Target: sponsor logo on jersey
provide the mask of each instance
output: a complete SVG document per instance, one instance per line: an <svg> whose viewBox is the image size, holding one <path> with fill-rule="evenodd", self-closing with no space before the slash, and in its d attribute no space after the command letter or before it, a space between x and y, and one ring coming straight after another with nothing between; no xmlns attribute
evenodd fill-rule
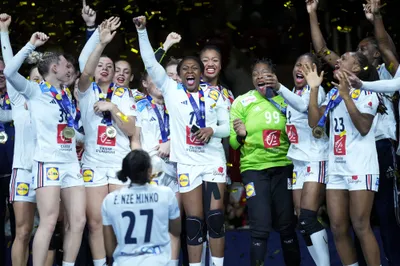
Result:
<svg viewBox="0 0 400 266"><path fill-rule="evenodd" d="M373 104L372 101L370 101L364 106L367 108L372 109Z"/></svg>
<svg viewBox="0 0 400 266"><path fill-rule="evenodd" d="M248 199L254 196L256 196L256 192L255 189L254 184L255 183L252 182L248 183L245 187L246 195L246 199Z"/></svg>
<svg viewBox="0 0 400 266"><path fill-rule="evenodd" d="M153 117L151 117L150 122L155 121L157 121L157 119Z"/></svg>
<svg viewBox="0 0 400 266"><path fill-rule="evenodd" d="M182 187L186 187L190 186L190 183L189 174L185 173L187 174L179 174L178 176L179 182L179 186Z"/></svg>
<svg viewBox="0 0 400 266"><path fill-rule="evenodd" d="M297 171L293 171L292 178L292 184L295 185L297 181Z"/></svg>
<svg viewBox="0 0 400 266"><path fill-rule="evenodd" d="M108 138L106 134L106 130L107 126L103 125L99 125L98 127L97 144L103 146L115 146L116 144L116 140L118 136L117 136L114 138Z"/></svg>
<svg viewBox="0 0 400 266"><path fill-rule="evenodd" d="M58 124L57 127L57 143L60 144L70 144L72 143L72 139L70 139L64 138L63 133L62 134L63 129L68 125L66 124Z"/></svg>
<svg viewBox="0 0 400 266"><path fill-rule="evenodd" d="M286 131L288 138L290 142L290 143L294 144L298 144L299 140L297 130L295 126L296 125L286 125Z"/></svg>
<svg viewBox="0 0 400 266"><path fill-rule="evenodd" d="M361 183L361 180L358 179L360 178L356 175L354 175L348 178L348 183L351 184L356 184Z"/></svg>
<svg viewBox="0 0 400 266"><path fill-rule="evenodd" d="M376 190L379 186L379 177L377 177L375 185L376 186Z"/></svg>
<svg viewBox="0 0 400 266"><path fill-rule="evenodd" d="M266 148L270 148L279 147L280 145L280 139L281 131L279 130L263 130L263 137L264 147Z"/></svg>
<svg viewBox="0 0 400 266"><path fill-rule="evenodd" d="M83 169L82 174L84 182L93 182L94 175L94 171L91 169Z"/></svg>
<svg viewBox="0 0 400 266"><path fill-rule="evenodd" d="M46 168L46 174L47 180L54 181L58 181L60 176L59 175L59 169L56 167L50 167Z"/></svg>
<svg viewBox="0 0 400 266"><path fill-rule="evenodd" d="M219 168L218 166L218 169L213 171L213 175L224 175L225 174L224 167L220 166Z"/></svg>
<svg viewBox="0 0 400 266"><path fill-rule="evenodd" d="M21 196L28 196L29 192L30 185L27 183L21 182L17 182L16 193L16 195Z"/></svg>
<svg viewBox="0 0 400 266"><path fill-rule="evenodd" d="M219 91L218 91L215 89L211 89L209 92L208 97L216 101L218 100L220 94Z"/></svg>
<svg viewBox="0 0 400 266"><path fill-rule="evenodd" d="M245 106L246 106L252 103L253 102L254 102L258 99L254 96L249 96L241 100L242 105Z"/></svg>
<svg viewBox="0 0 400 266"><path fill-rule="evenodd" d="M57 103L53 98L50 102L50 104L57 104Z"/></svg>
<svg viewBox="0 0 400 266"><path fill-rule="evenodd" d="M124 95L125 91L125 89L121 87L119 87L115 89L114 94L115 96L122 97Z"/></svg>
<svg viewBox="0 0 400 266"><path fill-rule="evenodd" d="M198 146L204 146L204 143L197 139L191 132L191 128L188 126L186 126L186 143L187 145Z"/></svg>
<svg viewBox="0 0 400 266"><path fill-rule="evenodd" d="M186 105L189 103L187 102L189 101L185 100L180 103Z"/></svg>
<svg viewBox="0 0 400 266"><path fill-rule="evenodd" d="M346 135L334 135L334 155L338 156L342 156L346 155Z"/></svg>
<svg viewBox="0 0 400 266"><path fill-rule="evenodd" d="M359 96L360 96L361 92L359 89L355 89L357 90L354 90L351 94L352 99L357 100L358 100Z"/></svg>

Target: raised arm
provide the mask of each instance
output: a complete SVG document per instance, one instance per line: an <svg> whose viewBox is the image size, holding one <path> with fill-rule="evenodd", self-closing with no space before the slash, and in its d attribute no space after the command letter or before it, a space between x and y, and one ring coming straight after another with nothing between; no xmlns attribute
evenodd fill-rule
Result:
<svg viewBox="0 0 400 266"><path fill-rule="evenodd" d="M317 14L317 10L318 0L307 0L306 5L307 3L307 10L309 14L310 20L311 35L314 48L317 55L324 59L332 68L334 67L336 62L340 57L335 53L326 47L326 43L321 32L319 25Z"/></svg>
<svg viewBox="0 0 400 266"><path fill-rule="evenodd" d="M181 40L181 36L178 34L174 32L171 32L167 37L163 45L160 47L154 52L156 60L160 63L162 63L162 61L164 58L168 50L175 44L179 43Z"/></svg>
<svg viewBox="0 0 400 266"><path fill-rule="evenodd" d="M302 97L294 93L281 84L280 83L280 87L277 93L283 97L289 105L297 111L301 113L302 113L306 112L308 108L308 104L306 103Z"/></svg>
<svg viewBox="0 0 400 266"><path fill-rule="evenodd" d="M167 91L168 84L172 82L176 82L171 79L167 74L164 69L156 59L154 55L153 50L148 37L146 27L146 17L142 16L133 19L137 29L139 37L139 43L141 56L146 69L149 75L152 79L157 88L161 90L164 95Z"/></svg>
<svg viewBox="0 0 400 266"><path fill-rule="evenodd" d="M394 76L399 66L399 62L396 56L396 50L391 39L384 26L383 20L382 16L380 12L380 0L371 0L371 12L373 15L373 19L374 31L375 37L378 42L379 49L381 53L382 58L385 64L385 66L391 75Z"/></svg>
<svg viewBox="0 0 400 266"><path fill-rule="evenodd" d="M88 41L93 34L96 29L95 23L96 19L96 11L90 8L90 6L86 5L86 1L83 1L82 16L83 20L85 21L86 27L86 40Z"/></svg>
<svg viewBox="0 0 400 266"><path fill-rule="evenodd" d="M30 40L12 59L6 66L4 70L4 74L7 80L19 93L23 94L26 98L30 98L36 93L38 93L37 87L32 85L33 84L24 77L17 72L21 66L30 53L34 51L38 47L46 43L49 38L46 34L39 32L35 32L32 36Z"/></svg>
<svg viewBox="0 0 400 266"><path fill-rule="evenodd" d="M99 37L100 41L97 45L94 50L90 55L88 59L80 77L78 87L80 92L85 92L89 88L91 83L91 79L94 75L96 67L105 48L113 39L117 31L111 29L111 25L108 21L104 21L99 27L100 36Z"/></svg>
<svg viewBox="0 0 400 266"><path fill-rule="evenodd" d="M400 76L390 80L382 80L374 81L370 82L362 81L355 75L349 71L346 71L348 78L352 87L357 89L361 89L366 91L370 91L380 93L392 93L400 90Z"/></svg>

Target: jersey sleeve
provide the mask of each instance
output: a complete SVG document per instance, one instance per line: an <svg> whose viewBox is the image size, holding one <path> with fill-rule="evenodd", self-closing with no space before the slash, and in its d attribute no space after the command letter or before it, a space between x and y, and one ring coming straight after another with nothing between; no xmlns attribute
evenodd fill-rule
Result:
<svg viewBox="0 0 400 266"><path fill-rule="evenodd" d="M169 205L168 209L169 209L168 216L169 214L169 220L173 220L179 218L180 216L180 211L176 197L171 189L168 189Z"/></svg>
<svg viewBox="0 0 400 266"><path fill-rule="evenodd" d="M308 107L308 99L305 98L306 95L300 96L294 93L281 84L279 91L278 89L278 94L282 96L288 104L289 105L297 111L301 113L303 113L307 111Z"/></svg>
<svg viewBox="0 0 400 266"><path fill-rule="evenodd" d="M230 133L229 142L232 148L236 150L237 149L242 145L237 140L237 135L233 127L233 121L238 118L242 120L243 123L245 123L246 118L244 114L243 106L241 103L241 98L243 97L238 97L233 103L230 112Z"/></svg>
<svg viewBox="0 0 400 266"><path fill-rule="evenodd" d="M99 35L99 31L97 28L86 43L80 55L78 60L81 73L82 73L89 58L92 52L93 52L97 45L100 41Z"/></svg>
<svg viewBox="0 0 400 266"><path fill-rule="evenodd" d="M103 225L108 226L108 225L112 225L111 220L109 217L109 215L107 209L107 205L108 199L111 194L109 194L104 200L102 204L102 217Z"/></svg>
<svg viewBox="0 0 400 266"><path fill-rule="evenodd" d="M399 77L391 80L381 80L369 82L362 82L362 90L376 92L380 93L395 92L399 90L400 90L400 81Z"/></svg>
<svg viewBox="0 0 400 266"><path fill-rule="evenodd" d="M374 93L367 91L363 91L365 92L361 92L361 97L357 100L354 101L357 108L360 112L360 113L367 114L374 116L376 115L378 106L379 105L379 101L376 93Z"/></svg>

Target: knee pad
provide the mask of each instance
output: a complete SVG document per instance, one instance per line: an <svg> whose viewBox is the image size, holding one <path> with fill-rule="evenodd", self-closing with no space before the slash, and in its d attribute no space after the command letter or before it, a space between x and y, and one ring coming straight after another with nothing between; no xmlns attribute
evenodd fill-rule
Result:
<svg viewBox="0 0 400 266"><path fill-rule="evenodd" d="M225 236L225 226L224 215L222 210L210 210L207 214L206 222L210 238L221 238Z"/></svg>
<svg viewBox="0 0 400 266"><path fill-rule="evenodd" d="M203 237L203 233L204 221L201 219L197 217L192 216L188 216L187 218L186 216L186 228L187 240L187 244L193 246L200 245L202 244L204 239Z"/></svg>
<svg viewBox="0 0 400 266"><path fill-rule="evenodd" d="M306 234L311 235L322 230L324 230L324 228L320 222L318 220L317 216L317 212L305 209L301 209L299 220L300 227L303 229Z"/></svg>

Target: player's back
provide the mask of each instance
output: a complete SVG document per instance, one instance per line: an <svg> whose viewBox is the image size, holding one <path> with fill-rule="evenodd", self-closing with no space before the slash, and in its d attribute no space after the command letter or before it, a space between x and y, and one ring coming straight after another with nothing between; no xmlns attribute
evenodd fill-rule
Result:
<svg viewBox="0 0 400 266"><path fill-rule="evenodd" d="M112 225L117 241L117 247L113 254L114 260L118 266L129 265L167 265L171 257L170 238L168 232L170 219L175 219L179 217L179 208L174 194L170 188L146 184L147 185L134 185L110 193L104 200L102 213L104 225Z"/></svg>

